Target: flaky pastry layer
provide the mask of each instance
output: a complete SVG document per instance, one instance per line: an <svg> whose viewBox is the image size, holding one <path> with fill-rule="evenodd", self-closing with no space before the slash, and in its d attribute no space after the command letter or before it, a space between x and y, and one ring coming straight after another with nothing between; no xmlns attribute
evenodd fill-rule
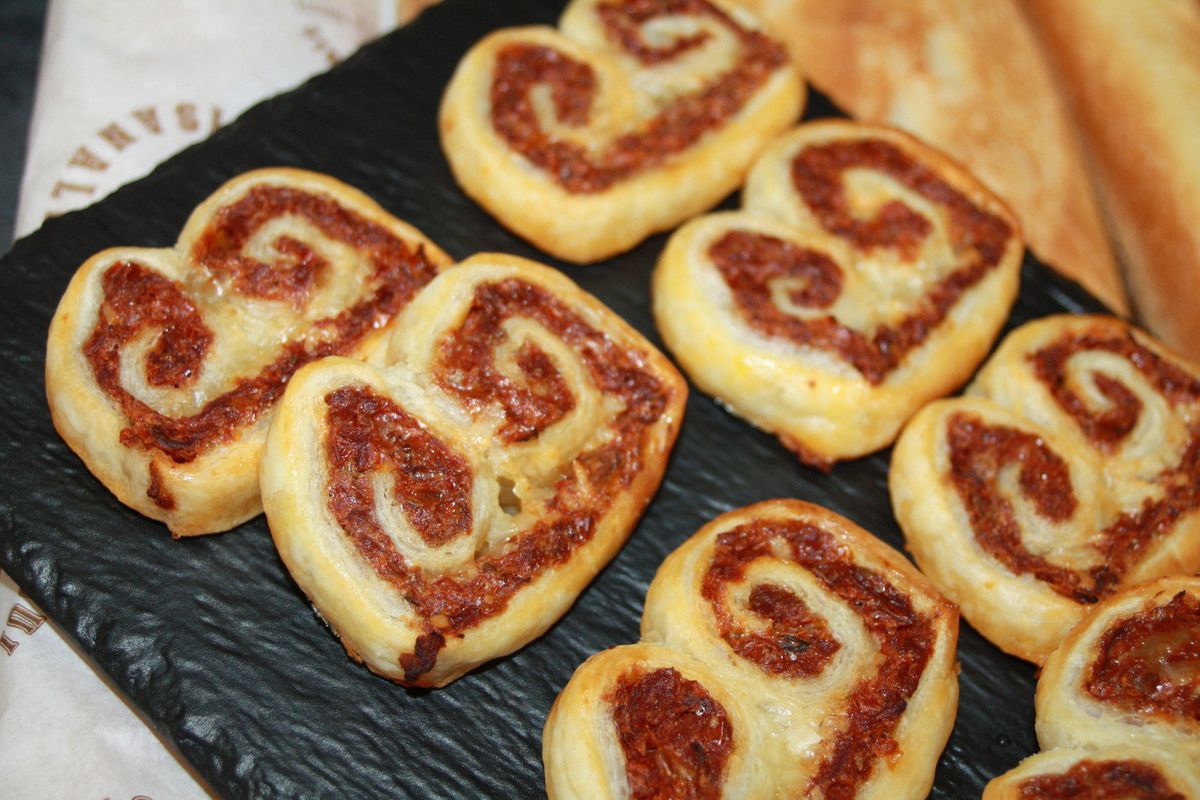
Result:
<svg viewBox="0 0 1200 800"><path fill-rule="evenodd" d="M1152 577L1200 569L1200 373L1147 336L1114 318L1060 315L1029 323L1008 335L963 396L931 404L914 417L896 443L888 478L892 504L910 549L924 573L962 608L964 617L1002 650L1041 664L1091 606L1123 587Z"/></svg>
<svg viewBox="0 0 1200 800"><path fill-rule="evenodd" d="M263 502L276 546L293 577L351 654L378 674L407 685L442 686L483 662L516 650L551 626L624 542L658 485L682 419L687 386L671 364L632 328L559 272L512 256L483 253L444 271L409 305L392 334L387 361L382 368L340 358L323 360L298 372L270 429L261 475Z"/></svg>
<svg viewBox="0 0 1200 800"><path fill-rule="evenodd" d="M450 259L417 230L387 213L366 195L330 177L294 169L276 168L249 172L228 181L193 211L173 249L113 248L97 254L81 265L64 293L51 324L47 346L46 391L55 427L97 478L125 504L167 525L176 537L224 531L261 512L257 475L267 424L284 386L299 365L328 354L373 360L382 358L388 325L416 291Z"/></svg>
<svg viewBox="0 0 1200 800"><path fill-rule="evenodd" d="M596 654L578 669L555 703L545 727L543 752L551 798L653 796L676 796L684 787L698 797L759 798L789 796L923 797L931 788L935 765L952 727L957 707L957 611L899 554L842 517L806 502L776 499L726 513L705 526L668 557L649 588L642 623L642 641Z"/></svg>
<svg viewBox="0 0 1200 800"><path fill-rule="evenodd" d="M653 280L654 315L665 342L693 381L739 416L776 435L804 461L822 466L875 451L892 442L903 424L920 406L961 386L988 352L1017 293L1022 243L1018 225L1000 201L950 160L899 131L843 121L805 123L774 142L753 166L743 194L743 211L706 215L683 226L671 238L658 263Z"/></svg>
<svg viewBox="0 0 1200 800"><path fill-rule="evenodd" d="M745 10L723 0L660 0L648 3L623 0L575 0L564 12L557 29L543 26L503 29L484 38L465 55L445 91L438 117L442 146L458 184L506 227L557 258L584 263L605 259L716 204L741 182L752 160L773 135L796 121L804 103L804 88L782 45L768 36Z"/></svg>

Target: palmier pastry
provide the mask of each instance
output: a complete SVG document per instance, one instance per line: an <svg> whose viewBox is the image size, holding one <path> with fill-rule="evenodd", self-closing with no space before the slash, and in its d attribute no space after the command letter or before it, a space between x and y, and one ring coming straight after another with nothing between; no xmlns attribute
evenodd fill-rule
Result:
<svg viewBox="0 0 1200 800"><path fill-rule="evenodd" d="M486 660L511 652L537 636L553 623L622 544L660 481L683 414L687 385L668 360L618 317L555 270L509 256L480 254L444 272L417 295L395 327L386 368L330 358L297 373L271 426L261 474L264 507L275 543L293 577L353 657L387 678L409 685L442 686Z"/></svg>
<svg viewBox="0 0 1200 800"><path fill-rule="evenodd" d="M962 398L935 402L915 416L896 444L888 479L893 507L916 561L931 580L960 605L966 619L1002 650L1041 664L1090 606L1122 586L1153 577L1200 569L1200 382L1196 370L1172 355L1146 335L1110 317L1061 315L1029 323L1008 336Z"/></svg>
<svg viewBox="0 0 1200 800"><path fill-rule="evenodd" d="M1038 681L1036 697L1036 730L1041 747L1099 748L1134 743L1175 754L1175 760L1191 766L1194 780L1200 781L1200 576L1169 576L1124 589L1096 606L1047 659Z"/></svg>
<svg viewBox="0 0 1200 800"><path fill-rule="evenodd" d="M1200 778L1193 767L1175 753L1127 744L1119 747L1090 750L1060 748L1041 752L1026 759L1017 767L989 782L982 793L982 800L1044 800L1048 798L1129 798L1136 800L1187 800L1200 797Z"/></svg>
<svg viewBox="0 0 1200 800"><path fill-rule="evenodd" d="M558 29L540 26L502 29L481 40L462 59L444 94L439 121L442 145L460 187L508 228L554 256L576 262L594 262L629 249L647 237L709 208L739 185L755 156L773 136L797 120L805 91L783 45L764 33L748 12L725 0L574 0L563 13Z"/></svg>
<svg viewBox="0 0 1200 800"><path fill-rule="evenodd" d="M672 236L657 266L653 283L654 315L665 342L694 382L751 423L775 434L805 462L827 467L837 460L863 455L888 445L915 409L963 384L991 346L1016 295L1023 244L1014 218L984 187L940 154L897 131L842 121L803 124L773 144L754 165L744 191L744 211L713 214L691 221Z"/></svg>
<svg viewBox="0 0 1200 800"><path fill-rule="evenodd" d="M1050 654L1039 677L1036 698L1036 729L1043 752L1029 758L1013 770L991 781L984 793L984 800L1025 797L1130 797L1169 800L1200 797L1200 631L1200 576L1169 576L1126 588L1092 607L1062 643Z"/></svg>
<svg viewBox="0 0 1200 800"><path fill-rule="evenodd" d="M667 558L649 588L642 623L642 643L623 646L593 656L578 669L556 701L547 721L542 743L550 798L653 797L735 798L784 797L926 797L956 714L958 691L956 668L957 611L899 554L851 522L823 508L799 501L772 500L724 514L704 527Z"/></svg>
<svg viewBox="0 0 1200 800"><path fill-rule="evenodd" d="M1129 304L1072 117L1026 13L1039 5L1028 0L949 3L939 0L741 0L786 41L807 80L854 120L898 126L957 160L1007 202L1020 221L1030 249L1045 263L1075 280L1117 313L1128 314ZM1108 131L1138 128L1143 137L1121 139L1121 149L1143 174L1154 174L1153 165L1178 166L1181 154L1146 142L1148 109L1109 84L1098 94L1097 113ZM1117 43L1073 21L1066 28L1072 42L1095 53L1097 67L1090 74L1108 81L1131 74L1129 66L1114 68ZM1145 2L1133 13L1125 1L1049 0L1041 4L1073 16L1105 4L1127 23L1147 17ZM1176 26L1177 40L1194 50L1197 32L1185 33ZM1158 85L1186 97L1174 73ZM1154 54L1163 59L1179 59L1180 52L1159 46ZM1190 113L1182 107L1197 105L1176 100L1180 118ZM1192 144L1186 133L1197 125L1182 125L1180 139Z"/></svg>
<svg viewBox="0 0 1200 800"><path fill-rule="evenodd" d="M326 355L381 359L386 346L386 326L449 258L414 228L393 217L362 193L329 177L293 169L265 169L241 175L222 186L191 214L174 249L112 248L93 256L77 271L60 302L49 331L45 382L54 424L68 445L123 503L166 524L177 537L225 530L259 513L258 467L269 418L290 377L302 364Z"/></svg>

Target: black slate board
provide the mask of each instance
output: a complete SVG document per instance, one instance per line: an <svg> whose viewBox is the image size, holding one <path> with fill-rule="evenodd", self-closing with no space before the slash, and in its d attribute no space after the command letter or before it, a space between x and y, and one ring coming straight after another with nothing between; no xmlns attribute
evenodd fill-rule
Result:
<svg viewBox="0 0 1200 800"><path fill-rule="evenodd" d="M504 231L457 189L438 146L435 118L442 88L463 51L496 26L555 22L563 0L449 0L297 91L260 105L215 136L90 209L53 221L15 246L0 264L0 361L4 378L0 470L5 477L0 515L0 565L65 629L219 792L230 797L533 797L544 794L540 756L542 723L553 699L580 662L600 648L636 640L644 592L663 557L717 513L769 497L798 497L818 502L851 518L897 548L903 544L885 490L889 452L838 466L829 476L801 466L777 442L724 412L713 400L694 391L663 487L624 549L547 636L439 691L406 691L351 663L282 568L261 517L228 534L173 542L164 527L122 507L95 481L54 432L43 396L44 339L55 305L76 267L106 245L171 245L191 209L224 180L249 168L285 164L326 172L357 186L460 258L484 250L510 251L556 265L655 341L648 294L649 275L666 237L656 237L610 263L583 268L560 265ZM977 797L986 781L1036 750L1033 722L1034 667L1000 653L964 624L960 641L961 701L957 724L938 769L933 798ZM1022 291L1009 326L1055 312L1103 310L1086 292L1026 257ZM812 96L807 117L838 113L819 96Z"/></svg>

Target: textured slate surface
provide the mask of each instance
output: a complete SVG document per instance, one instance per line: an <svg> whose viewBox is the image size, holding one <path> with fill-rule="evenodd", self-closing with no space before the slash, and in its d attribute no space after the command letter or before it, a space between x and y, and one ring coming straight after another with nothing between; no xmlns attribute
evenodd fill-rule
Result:
<svg viewBox="0 0 1200 800"><path fill-rule="evenodd" d="M314 614L281 565L261 517L228 534L177 543L162 527L122 507L95 481L54 433L43 397L44 338L53 309L71 274L88 255L108 245L170 245L191 209L225 179L255 166L292 165L327 172L359 187L460 258L477 251L499 249L555 263L504 231L456 189L437 143L435 117L440 93L461 53L482 34L502 25L555 21L560 0L451 0L291 94L273 100L94 208L58 219L16 245L0 264L0 357L5 405L0 446L0 564L68 631L217 790L228 797L528 797L542 794L541 726L554 697L580 662L599 648L636 640L644 592L662 558L714 514L776 495L811 499L844 514L898 548L902 542L886 496L887 452L839 466L828 476L799 465L772 439L728 415L710 399L693 391L680 439L661 490L626 546L558 625L532 645L435 692L409 691L381 680L351 662ZM958 722L938 770L934 798L976 797L986 781L1037 748L1033 730L1034 667L1005 656L964 625L961 640L961 703ZM657 237L607 264L563 270L655 340L648 297L649 275L665 237ZM1023 268L1023 289L1009 326L1054 312L1099 310L1099 303L1029 258ZM834 113L819 97L810 101L809 117Z"/></svg>

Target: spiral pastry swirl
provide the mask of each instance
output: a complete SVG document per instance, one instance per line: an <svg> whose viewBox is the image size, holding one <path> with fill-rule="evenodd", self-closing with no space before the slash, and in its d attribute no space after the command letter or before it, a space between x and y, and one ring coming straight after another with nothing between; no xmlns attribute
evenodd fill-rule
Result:
<svg viewBox="0 0 1200 800"><path fill-rule="evenodd" d="M646 238L714 205L740 183L751 161L771 137L797 119L805 92L782 44L766 35L746 11L725 0L574 0L562 14L558 27L505 28L484 38L463 57L444 94L439 119L442 145L459 185L505 226L554 256L577 262L594 262L626 250Z"/></svg>
<svg viewBox="0 0 1200 800"><path fill-rule="evenodd" d="M1200 777L1174 753L1136 745L1091 750L1061 748L1040 752L1026 759L1017 767L990 781L984 789L981 800L1043 800L1075 798L1129 798L1133 800L1187 800L1200 796Z"/></svg>
<svg viewBox="0 0 1200 800"><path fill-rule="evenodd" d="M1122 587L1161 575L1200 569L1200 374L1145 335L1114 318L1057 316L1027 324L1008 336L962 398L934 403L914 417L895 447L889 480L894 510L919 565L947 595L958 602L968 622L1004 650L1040 664L1092 605Z"/></svg>
<svg viewBox="0 0 1200 800"><path fill-rule="evenodd" d="M642 643L606 650L582 664L558 698L546 723L543 751L550 797L925 797L955 717L958 692L955 662L958 614L903 557L857 526L825 509L800 501L774 500L730 512L709 523L667 558L650 586L642 622Z"/></svg>
<svg viewBox="0 0 1200 800"><path fill-rule="evenodd" d="M612 312L553 269L513 257L486 253L448 269L423 289L396 324L383 368L345 359L327 359L304 368L293 379L271 426L261 472L264 508L277 547L292 576L353 657L380 675L409 686L443 686L479 664L517 649L550 626L623 543L661 479L682 418L687 385L666 359Z"/></svg>
<svg viewBox="0 0 1200 800"><path fill-rule="evenodd" d="M944 156L896 130L842 121L822 121L802 125L775 141L756 162L745 185L742 211L709 214L684 225L672 236L657 265L653 283L654 315L665 342L695 383L749 422L776 435L805 462L827 468L839 460L861 456L890 444L905 421L923 404L960 386L986 355L1017 292L1022 241L1016 221L995 196Z"/></svg>
<svg viewBox="0 0 1200 800"><path fill-rule="evenodd" d="M52 319L47 346L46 387L54 424L65 441L122 503L166 523L176 537L223 531L259 513L258 466L268 421L290 377L305 363L329 355L379 360L384 354L388 326L422 286L450 259L416 229L393 217L360 192L327 176L291 169L265 169L244 174L223 185L191 214L174 249L112 248L93 256L76 272Z"/></svg>
<svg viewBox="0 0 1200 800"><path fill-rule="evenodd" d="M1038 681L1036 697L1036 731L1043 751L989 784L984 799L1016 797L1130 797L1165 800L1200 797L1200 576L1168 576L1123 589L1094 606L1047 659Z"/></svg>
<svg viewBox="0 0 1200 800"><path fill-rule="evenodd" d="M1047 660L1038 681L1036 700L1036 728L1041 747L1099 748L1133 742L1175 754L1192 767L1194 779L1200 780L1200 576L1168 576L1124 589L1096 605Z"/></svg>

